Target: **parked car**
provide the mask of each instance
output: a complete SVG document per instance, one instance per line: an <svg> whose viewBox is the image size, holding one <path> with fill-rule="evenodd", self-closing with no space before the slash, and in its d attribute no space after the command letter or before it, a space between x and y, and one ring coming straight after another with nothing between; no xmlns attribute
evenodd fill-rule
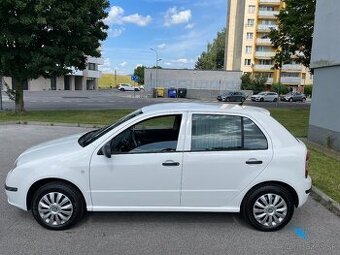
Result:
<svg viewBox="0 0 340 255"><path fill-rule="evenodd" d="M226 92L216 97L218 101L229 102L244 102L246 100L246 96L241 92L240 92L234 91L236 92Z"/></svg>
<svg viewBox="0 0 340 255"><path fill-rule="evenodd" d="M304 102L306 101L306 97L305 94L297 92L293 92L286 94L280 97L281 101L291 102L295 102L299 101Z"/></svg>
<svg viewBox="0 0 340 255"><path fill-rule="evenodd" d="M5 188L9 203L23 210L31 210L38 223L49 229L58 230L68 228L81 219L85 211L168 211L241 212L252 226L263 231L273 231L284 227L291 219L295 208L304 205L311 190L311 180L308 174L308 159L306 145L292 135L280 124L271 117L269 111L261 108L235 105L228 105L185 103L173 103L147 106L131 113L110 126L44 143L29 149L19 156L6 178Z"/></svg>
<svg viewBox="0 0 340 255"><path fill-rule="evenodd" d="M140 91L140 88L138 87L132 86L131 84L123 83L121 84L119 84L117 88L119 89L117 90L124 91Z"/></svg>
<svg viewBox="0 0 340 255"><path fill-rule="evenodd" d="M274 92L261 92L255 95L251 96L251 100L253 101L262 102L267 101L272 102L276 102L278 99L278 94Z"/></svg>

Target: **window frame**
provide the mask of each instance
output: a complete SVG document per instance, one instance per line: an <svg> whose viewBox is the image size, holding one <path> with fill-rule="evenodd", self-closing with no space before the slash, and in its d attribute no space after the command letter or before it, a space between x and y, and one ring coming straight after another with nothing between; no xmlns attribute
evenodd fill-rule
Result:
<svg viewBox="0 0 340 255"><path fill-rule="evenodd" d="M190 125L187 126L185 145L185 152L189 152L193 153L198 152L214 153L219 152L219 153L224 152L231 152L252 151L267 151L271 149L272 145L271 140L268 134L261 124L253 118L253 117L246 114L227 113L223 113L217 112L219 113L211 112L192 112L188 117L188 118ZM241 132L241 141L242 147L241 149L219 150L192 150L191 148L192 134L192 125L193 115L214 115L229 116L233 116L240 117L241 119L241 123L242 127ZM244 146L244 118L247 118L253 122L258 128L265 138L267 142L267 147L262 149L245 149Z"/></svg>
<svg viewBox="0 0 340 255"><path fill-rule="evenodd" d="M179 126L179 132L178 134L176 150L174 151L154 152L156 151L148 152L125 152L113 153L111 154L112 156L117 155L127 155L144 154L148 154L169 153L176 153L183 152L183 140L185 136L185 123L187 118L187 114L183 112L174 112L172 113L165 113L167 114L162 113L154 115L152 115L144 116L144 118L135 120L133 123L131 123L123 128L118 130L107 139L99 148L97 155L102 155L102 148L106 143L110 142L119 135L123 132L132 127L139 124L140 123L149 120L161 117L172 116L181 116L181 122Z"/></svg>

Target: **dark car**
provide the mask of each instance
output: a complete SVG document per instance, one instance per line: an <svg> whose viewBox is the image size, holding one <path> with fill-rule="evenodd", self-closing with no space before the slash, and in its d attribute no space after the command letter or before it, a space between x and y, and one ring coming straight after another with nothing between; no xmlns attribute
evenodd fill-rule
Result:
<svg viewBox="0 0 340 255"><path fill-rule="evenodd" d="M306 101L306 97L305 94L297 92L293 92L289 93L280 97L281 101L291 102L295 102L299 101L304 102Z"/></svg>
<svg viewBox="0 0 340 255"><path fill-rule="evenodd" d="M246 96L241 92L226 92L222 94L216 97L218 101L227 102L244 102L246 98Z"/></svg>

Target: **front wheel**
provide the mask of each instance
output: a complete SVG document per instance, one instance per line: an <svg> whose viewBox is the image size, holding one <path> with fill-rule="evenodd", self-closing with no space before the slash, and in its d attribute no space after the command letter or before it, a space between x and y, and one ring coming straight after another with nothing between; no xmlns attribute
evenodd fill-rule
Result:
<svg viewBox="0 0 340 255"><path fill-rule="evenodd" d="M275 98L274 97L273 102L277 102L277 98Z"/></svg>
<svg viewBox="0 0 340 255"><path fill-rule="evenodd" d="M245 98L243 96L241 99L242 104L245 100Z"/></svg>
<svg viewBox="0 0 340 255"><path fill-rule="evenodd" d="M274 185L260 187L252 192L248 193L243 202L242 207L242 211L247 221L254 227L259 230L264 231L275 231L280 229L284 227L291 220L294 210L294 205L293 201L292 196L289 191L282 187Z"/></svg>
<svg viewBox="0 0 340 255"><path fill-rule="evenodd" d="M57 182L51 182L53 183L48 183L38 189L35 193L32 202L32 214L39 224L48 229L57 230L61 230L69 228L82 218L85 209L84 202L82 197L78 190L71 186L63 183Z"/></svg>

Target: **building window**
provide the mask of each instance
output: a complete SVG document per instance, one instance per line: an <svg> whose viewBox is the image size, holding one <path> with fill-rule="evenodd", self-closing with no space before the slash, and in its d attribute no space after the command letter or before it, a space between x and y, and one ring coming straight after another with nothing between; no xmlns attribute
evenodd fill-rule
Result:
<svg viewBox="0 0 340 255"><path fill-rule="evenodd" d="M247 26L249 27L253 27L254 25L254 19L248 19L247 22Z"/></svg>
<svg viewBox="0 0 340 255"><path fill-rule="evenodd" d="M247 33L247 40L252 40L253 38L253 33Z"/></svg>
<svg viewBox="0 0 340 255"><path fill-rule="evenodd" d="M259 11L274 11L274 7L268 6L259 6Z"/></svg>
<svg viewBox="0 0 340 255"><path fill-rule="evenodd" d="M88 69L91 70L96 70L96 67L95 63L88 63Z"/></svg>
<svg viewBox="0 0 340 255"><path fill-rule="evenodd" d="M298 73L291 73L287 72L289 73L282 73L282 77L291 77L296 78L300 77L300 74Z"/></svg>
<svg viewBox="0 0 340 255"><path fill-rule="evenodd" d="M246 66L250 66L251 64L251 59L245 59L244 64Z"/></svg>
<svg viewBox="0 0 340 255"><path fill-rule="evenodd" d="M255 12L255 5L249 5L248 9L248 13L250 14L254 14Z"/></svg>
<svg viewBox="0 0 340 255"><path fill-rule="evenodd" d="M272 52L271 47L261 46L256 46L256 51L259 52L271 52L271 50Z"/></svg>
<svg viewBox="0 0 340 255"><path fill-rule="evenodd" d="M252 52L252 46L246 46L245 50L246 48L246 53L249 54L253 53Z"/></svg>
<svg viewBox="0 0 340 255"><path fill-rule="evenodd" d="M273 65L273 60L265 59L260 59L259 62L260 65Z"/></svg>

